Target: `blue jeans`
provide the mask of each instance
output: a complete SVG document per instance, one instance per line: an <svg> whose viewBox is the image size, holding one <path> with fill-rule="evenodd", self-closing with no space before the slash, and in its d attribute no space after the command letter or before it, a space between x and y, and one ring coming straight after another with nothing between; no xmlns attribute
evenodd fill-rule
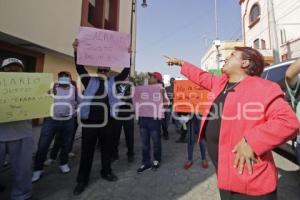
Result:
<svg viewBox="0 0 300 200"><path fill-rule="evenodd" d="M62 141L60 156L60 164L63 165L68 163L68 154L70 151L72 144L72 138L74 126L74 118L72 117L71 119L67 120L54 120L51 118L45 118L44 121L42 128L40 137L39 139L38 148L35 159L34 168L35 171L44 169L43 168L43 164L47 157L48 150L51 143L54 138L55 134L60 134Z"/></svg>
<svg viewBox="0 0 300 200"><path fill-rule="evenodd" d="M192 116L194 117L188 122L188 134L187 132L188 138L187 148L188 154L188 160L192 162L193 160L193 151L194 147L195 139L198 135L200 127L200 118L199 120L196 116ZM202 160L206 160L206 147L205 140L202 139L199 145L201 157Z"/></svg>
<svg viewBox="0 0 300 200"><path fill-rule="evenodd" d="M151 147L150 142L150 138L152 138L153 146L153 150L154 160L161 161L161 120L154 119L150 117L140 117L139 120L140 132L142 144L143 151L142 156L142 163L147 166L151 166L151 160L150 151Z"/></svg>

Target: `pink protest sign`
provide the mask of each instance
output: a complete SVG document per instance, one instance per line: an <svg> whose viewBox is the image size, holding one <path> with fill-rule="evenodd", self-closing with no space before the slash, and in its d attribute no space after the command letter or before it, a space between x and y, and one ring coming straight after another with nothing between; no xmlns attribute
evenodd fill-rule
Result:
<svg viewBox="0 0 300 200"><path fill-rule="evenodd" d="M164 115L163 102L161 90L162 86L159 84L155 84L157 85L137 86L134 89L134 95L133 100L135 111L137 117L147 117L160 118L158 119L164 118Z"/></svg>
<svg viewBox="0 0 300 200"><path fill-rule="evenodd" d="M81 27L77 38L79 42L78 46L77 55L77 64L84 65L95 66L118 67L130 67L130 54L128 51L130 47L130 36L129 34L99 29L88 27Z"/></svg>

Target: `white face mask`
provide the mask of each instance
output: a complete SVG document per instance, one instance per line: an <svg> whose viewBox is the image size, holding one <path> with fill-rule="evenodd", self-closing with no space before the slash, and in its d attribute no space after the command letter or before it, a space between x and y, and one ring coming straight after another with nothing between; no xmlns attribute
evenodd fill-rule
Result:
<svg viewBox="0 0 300 200"><path fill-rule="evenodd" d="M61 84L70 84L71 81L69 77L63 76L64 77L59 77L58 79L58 83Z"/></svg>

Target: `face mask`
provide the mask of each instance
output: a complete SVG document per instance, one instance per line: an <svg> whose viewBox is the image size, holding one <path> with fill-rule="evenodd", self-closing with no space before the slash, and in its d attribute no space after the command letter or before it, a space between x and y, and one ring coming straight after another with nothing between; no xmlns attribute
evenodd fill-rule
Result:
<svg viewBox="0 0 300 200"><path fill-rule="evenodd" d="M59 77L58 79L58 83L61 84L70 84L70 78L68 77L62 76L64 77Z"/></svg>

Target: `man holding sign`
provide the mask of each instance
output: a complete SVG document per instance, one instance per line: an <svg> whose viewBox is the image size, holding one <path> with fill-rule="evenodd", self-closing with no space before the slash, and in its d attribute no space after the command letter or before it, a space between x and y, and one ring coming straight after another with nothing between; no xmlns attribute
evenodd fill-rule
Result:
<svg viewBox="0 0 300 200"><path fill-rule="evenodd" d="M93 161L93 157L97 140L99 139L101 146L101 160L102 165L101 174L102 178L108 181L117 181L117 176L112 172L111 165L112 154L114 141L113 142L114 135L112 131L111 131L115 121L114 116L112 90L114 82L125 80L129 74L131 68L126 68L118 75L110 79L108 77L110 70L108 63L104 64L108 67L99 67L101 59L92 63L86 62L96 57L87 58L82 62L77 61L77 49L78 51L78 59L82 56L81 54L86 52L82 47L82 43L84 44L93 39L98 40L98 32L94 33L92 32L80 31L79 38L74 41L73 46L75 54L76 69L83 85L85 89L82 99L81 105L79 105L80 114L82 130L82 144L80 165L77 180L77 184L73 192L74 195L79 195L84 191L89 181L89 177ZM88 65L96 65L97 69L97 76L93 76L89 75L83 64ZM93 55L97 57L101 57L101 51L96 50ZM94 42L100 44L101 37L99 37L99 41ZM128 52L129 45L126 51ZM94 35L92 38L90 34ZM84 32L86 34L81 35Z"/></svg>
<svg viewBox="0 0 300 200"><path fill-rule="evenodd" d="M26 120L20 121L0 123L0 168L4 162L7 151L9 153L10 163L12 167L14 174L14 184L12 188L12 192L11 197L12 200L21 199L28 199L31 197L32 187L31 179L32 171L31 166L33 150L33 135L31 121ZM21 60L14 58L8 58L3 61L0 68L0 72L21 72L24 70L24 66Z"/></svg>

